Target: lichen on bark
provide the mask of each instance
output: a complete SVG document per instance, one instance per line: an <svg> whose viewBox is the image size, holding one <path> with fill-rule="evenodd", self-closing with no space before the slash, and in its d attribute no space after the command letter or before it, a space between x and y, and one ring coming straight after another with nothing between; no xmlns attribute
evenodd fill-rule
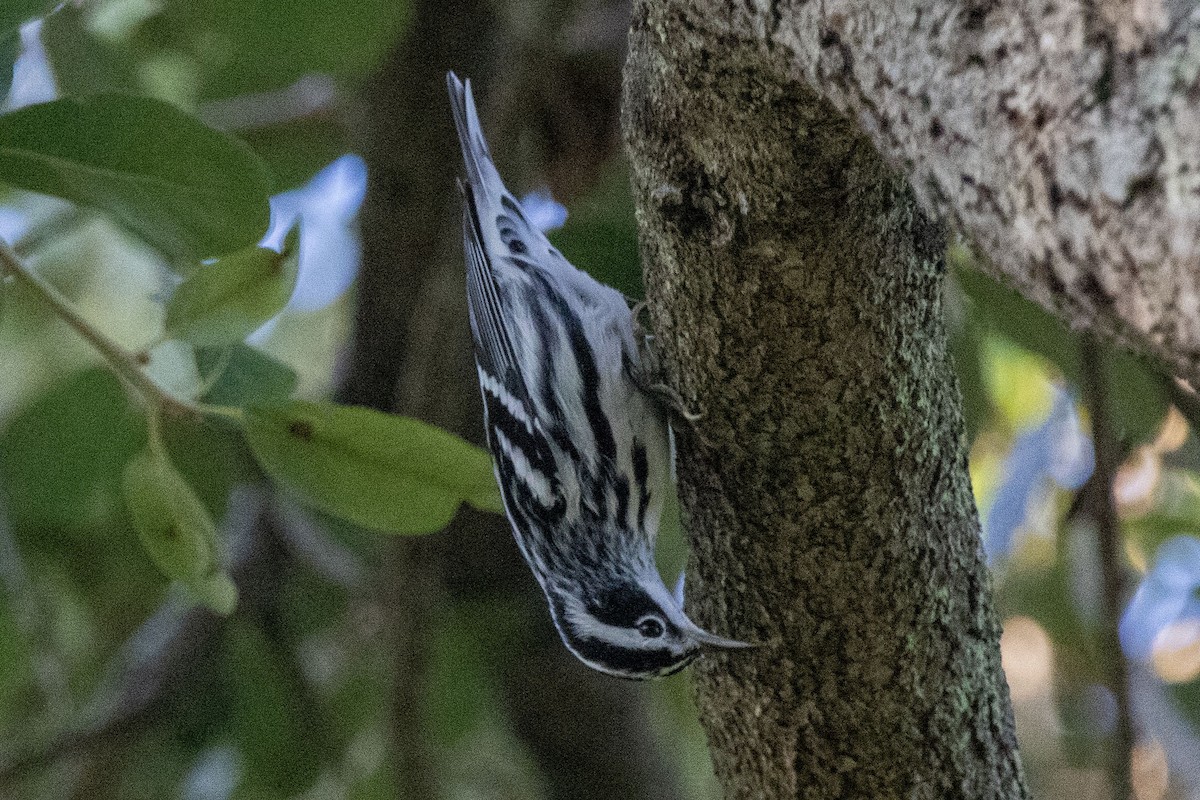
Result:
<svg viewBox="0 0 1200 800"><path fill-rule="evenodd" d="M1016 798L1026 796L998 646L999 634L967 470L959 400L942 321L943 237L918 206L903 177L891 172L859 129L799 81L780 80L779 57L751 37L723 35L686 3L642 1L635 7L625 79L624 129L631 156L652 323L672 381L702 421L679 437L679 486L690 541L689 610L716 632L763 643L755 650L705 656L696 668L697 697L718 773L730 797Z"/></svg>

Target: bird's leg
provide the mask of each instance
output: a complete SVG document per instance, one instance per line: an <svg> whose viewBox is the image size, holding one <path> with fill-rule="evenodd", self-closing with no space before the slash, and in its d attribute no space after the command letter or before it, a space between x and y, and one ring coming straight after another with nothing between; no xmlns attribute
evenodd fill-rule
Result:
<svg viewBox="0 0 1200 800"><path fill-rule="evenodd" d="M674 419L680 420L693 429L703 415L691 410L677 390L666 382L663 368L653 343L654 336L648 332L642 324L639 317L646 307L645 300L636 303L631 310L635 337L638 344L640 365L630 365L628 370L631 378L641 391L656 400L665 411Z"/></svg>

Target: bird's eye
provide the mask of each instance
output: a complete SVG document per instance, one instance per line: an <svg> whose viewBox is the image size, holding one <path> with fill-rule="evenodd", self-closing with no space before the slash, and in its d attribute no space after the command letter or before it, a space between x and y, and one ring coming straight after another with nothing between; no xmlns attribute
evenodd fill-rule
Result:
<svg viewBox="0 0 1200 800"><path fill-rule="evenodd" d="M658 617L652 616L646 616L637 621L635 627L643 637L652 639L661 637L665 630L663 623Z"/></svg>

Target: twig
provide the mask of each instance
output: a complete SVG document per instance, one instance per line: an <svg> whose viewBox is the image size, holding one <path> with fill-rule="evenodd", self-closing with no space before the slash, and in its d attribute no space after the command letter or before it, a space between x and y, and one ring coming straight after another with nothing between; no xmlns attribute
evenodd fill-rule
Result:
<svg viewBox="0 0 1200 800"><path fill-rule="evenodd" d="M64 233L78 230L90 217L79 207L62 201L54 203L62 208L47 216L32 220L31 226L18 238L12 242L12 249L20 258L27 258L52 240L62 237Z"/></svg>
<svg viewBox="0 0 1200 800"><path fill-rule="evenodd" d="M1122 800L1131 796L1131 756L1134 743L1129 684L1129 672L1119 638L1118 627L1127 590L1122 562L1122 539L1112 491L1113 482L1121 463L1121 449L1115 435L1111 417L1108 360L1103 348L1091 336L1084 336L1082 348L1082 377L1084 393L1091 413L1095 460L1095 474L1098 491L1094 507L1102 585L1102 625L1101 638L1104 653L1108 655L1108 682L1116 702L1116 718L1112 735L1108 770L1113 797Z"/></svg>
<svg viewBox="0 0 1200 800"><path fill-rule="evenodd" d="M85 319L74 304L35 272L27 267L8 243L0 238L0 276L10 274L34 292L64 321L93 347L104 359L110 369L134 388L145 401L156 405L169 413L182 416L218 416L237 422L241 420L241 409L221 407L191 401L174 396L160 386L143 371L140 357L110 338Z"/></svg>
<svg viewBox="0 0 1200 800"><path fill-rule="evenodd" d="M177 402L142 372L136 361L136 356L90 324L72 303L55 288L26 266L6 242L0 241L0 266L33 291L64 321L104 357L110 367L145 396L169 407L177 406ZM180 405L180 410L187 410Z"/></svg>

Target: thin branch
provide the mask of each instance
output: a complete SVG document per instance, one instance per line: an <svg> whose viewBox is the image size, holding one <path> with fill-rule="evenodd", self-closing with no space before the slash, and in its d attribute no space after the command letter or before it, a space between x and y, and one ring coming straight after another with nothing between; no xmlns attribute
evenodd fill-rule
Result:
<svg viewBox="0 0 1200 800"><path fill-rule="evenodd" d="M1094 507L1100 562L1103 618L1101 636L1103 651L1108 657L1108 683L1116 702L1116 719L1110 742L1111 750L1108 769L1113 798L1127 798L1131 792L1131 756L1134 743L1128 669L1119 638L1118 627L1127 592L1122 561L1123 544L1112 488L1115 477L1123 459L1111 417L1108 363L1104 350L1092 336L1084 336L1082 345L1083 389L1091 413L1095 458L1095 471L1093 479L1098 483Z"/></svg>
<svg viewBox="0 0 1200 800"><path fill-rule="evenodd" d="M29 228L18 238L12 242L12 249L20 258L27 258L51 241L62 237L65 232L76 231L92 218L78 206L62 201L56 204L60 209L46 216L33 219Z"/></svg>
<svg viewBox="0 0 1200 800"><path fill-rule="evenodd" d="M157 400L165 405L175 403L174 399L167 395L142 372L137 363L135 355L100 331L84 318L75 305L34 271L28 268L6 242L0 240L0 266L30 289L65 322L101 354L111 367L123 378L133 385L144 395Z"/></svg>
<svg viewBox="0 0 1200 800"><path fill-rule="evenodd" d="M27 266L7 242L0 238L0 276L9 274L29 288L66 323L91 345L103 358L110 369L134 388L145 401L177 416L217 416L239 423L242 417L240 409L209 405L180 398L171 394L153 380L142 368L145 357L128 350L91 324L71 301Z"/></svg>

